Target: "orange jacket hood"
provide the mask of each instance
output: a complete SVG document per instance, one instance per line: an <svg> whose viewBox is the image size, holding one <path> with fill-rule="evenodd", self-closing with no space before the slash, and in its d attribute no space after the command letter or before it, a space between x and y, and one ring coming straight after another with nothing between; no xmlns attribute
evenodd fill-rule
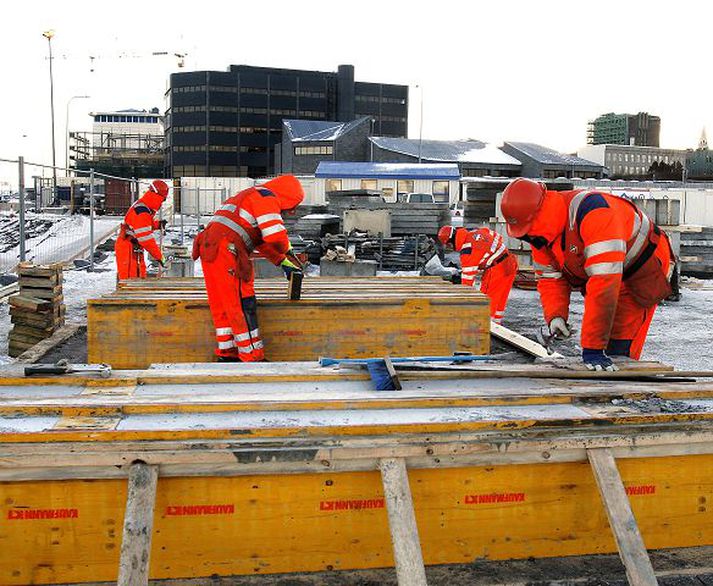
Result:
<svg viewBox="0 0 713 586"><path fill-rule="evenodd" d="M281 210L288 210L296 207L304 200L304 191L298 179L292 175L282 175L265 183L261 186L274 193L279 204Z"/></svg>

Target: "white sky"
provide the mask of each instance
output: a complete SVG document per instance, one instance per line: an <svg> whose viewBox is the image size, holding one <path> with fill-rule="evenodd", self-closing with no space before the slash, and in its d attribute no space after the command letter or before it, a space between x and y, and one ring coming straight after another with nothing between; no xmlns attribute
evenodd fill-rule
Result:
<svg viewBox="0 0 713 586"><path fill-rule="evenodd" d="M713 4L684 0L672 4L638 0L533 1L529 0L451 1L361 0L354 2L327 0L157 1L105 3L70 0L3 2L0 47L3 87L0 114L0 158L13 158L22 153L30 161L51 163L48 50L42 31L53 28L57 164L64 163L66 106L70 96L88 94L92 99L72 101L69 130L90 130L90 110L164 107L163 96L169 74L177 69L175 57L116 58L120 55L145 55L155 51L188 52L184 70L223 70L235 64L335 71L339 64L354 64L356 80L411 85L410 137L418 136L420 85L424 86L424 139L478 139L499 144L505 139L536 142L569 153L586 143L586 122L604 112L648 112L662 116L661 146L676 148L696 147L703 125L713 129L712 79L708 69ZM0 181L16 182L16 168L0 162ZM97 54L94 73L90 73L89 58Z"/></svg>

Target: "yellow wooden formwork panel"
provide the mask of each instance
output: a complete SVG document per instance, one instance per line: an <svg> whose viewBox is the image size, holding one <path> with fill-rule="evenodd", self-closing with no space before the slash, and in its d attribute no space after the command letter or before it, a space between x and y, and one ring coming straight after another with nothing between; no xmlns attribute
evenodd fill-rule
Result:
<svg viewBox="0 0 713 586"><path fill-rule="evenodd" d="M321 356L353 357L427 355L449 355L456 351L468 351L478 354L488 354L490 346L488 304L484 299L414 299L387 301L344 302L324 300L320 301L292 302L271 300L259 304L258 317L261 336L265 342L266 356L271 361L315 360ZM108 363L117 368L144 368L159 362L200 362L213 360L215 344L214 331L207 302L199 300L123 300L91 301L88 307L88 350L90 362Z"/></svg>
<svg viewBox="0 0 713 586"><path fill-rule="evenodd" d="M220 478L159 478L150 573L153 579L383 567L393 564L386 511L379 474L375 472ZM409 471L425 562L429 564L464 563L483 558L502 559L614 552L615 546L592 474L587 463L565 463ZM125 494L123 481L57 481L49 482L7 483L0 485L0 584L52 583L116 579ZM713 544L713 478L710 472L713 455L617 461L647 548L683 547Z"/></svg>

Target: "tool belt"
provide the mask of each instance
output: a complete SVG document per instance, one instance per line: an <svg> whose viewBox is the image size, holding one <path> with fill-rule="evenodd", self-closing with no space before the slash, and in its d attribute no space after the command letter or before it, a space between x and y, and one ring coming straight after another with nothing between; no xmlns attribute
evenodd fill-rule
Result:
<svg viewBox="0 0 713 586"><path fill-rule="evenodd" d="M143 251L143 249L133 233L133 231L126 223L122 223L120 228L120 232L119 236L128 239L132 245L134 253L139 253Z"/></svg>

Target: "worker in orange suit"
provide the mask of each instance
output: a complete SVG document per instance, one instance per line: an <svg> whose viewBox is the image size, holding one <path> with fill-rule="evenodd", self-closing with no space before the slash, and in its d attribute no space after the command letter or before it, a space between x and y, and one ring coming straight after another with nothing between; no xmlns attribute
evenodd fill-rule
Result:
<svg viewBox="0 0 713 586"><path fill-rule="evenodd" d="M509 295L518 270L517 259L509 252L501 235L488 228L472 230L443 225L438 234L439 239L444 246L450 244L454 250L460 253L461 269L461 284L468 286L475 286L480 276L480 291L490 298L490 318L497 323L501 323L506 308Z"/></svg>
<svg viewBox="0 0 713 586"><path fill-rule="evenodd" d="M568 323L569 303L572 290L579 290L585 295L583 321L581 331L582 358L585 365L592 370L617 370L610 357L619 355L639 359L657 304L671 294L670 280L675 262L669 241L665 233L631 202L624 198L596 190L550 191L541 183L520 177L510 183L504 191L501 206L509 234L531 244L533 262L546 322L553 337L568 337L571 333Z"/></svg>
<svg viewBox="0 0 713 586"><path fill-rule="evenodd" d="M204 274L209 303L215 329L217 345L216 354L221 362L251 362L264 360L264 349L258 328L253 267L248 255L256 249L276 266L281 266L288 279L291 272L301 272L301 267L291 251L291 247L281 213L292 210L300 204L305 194L300 183L293 175L283 175L256 187L251 187L226 200L194 242L193 251L194 260L200 257Z"/></svg>
<svg viewBox="0 0 713 586"><path fill-rule="evenodd" d="M146 277L146 266L144 258L144 251L146 251L163 266L165 261L159 245L154 235L154 231L165 227L165 221L160 221L153 219L168 195L168 186L163 180L154 180L142 197L137 200L129 209L120 228L120 232L115 244L118 280Z"/></svg>

